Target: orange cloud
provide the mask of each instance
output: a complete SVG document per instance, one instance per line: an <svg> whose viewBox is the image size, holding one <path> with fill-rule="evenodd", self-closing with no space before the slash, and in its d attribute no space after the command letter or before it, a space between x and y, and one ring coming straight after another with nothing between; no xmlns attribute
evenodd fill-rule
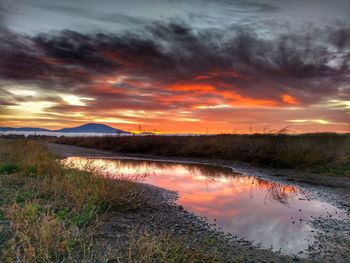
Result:
<svg viewBox="0 0 350 263"><path fill-rule="evenodd" d="M286 94L282 94L282 101L288 104L294 105L298 105L299 103L299 101L294 97L290 95Z"/></svg>
<svg viewBox="0 0 350 263"><path fill-rule="evenodd" d="M235 101L236 102L232 104L236 104L248 106L268 106L270 107L277 106L277 102L276 102L272 100L266 100L256 99L252 98L244 97L236 93L232 92L225 91L221 93L225 99L231 99Z"/></svg>
<svg viewBox="0 0 350 263"><path fill-rule="evenodd" d="M189 91L206 92L210 92L215 90L215 87L209 84L201 83L180 83L172 85L171 85L168 87L172 90L181 91Z"/></svg>
<svg viewBox="0 0 350 263"><path fill-rule="evenodd" d="M222 90L218 90L216 86L206 83L187 83L183 82L175 84L168 86L169 89L174 91L188 91L200 93L207 93L211 95L216 95L221 97L230 101L229 105L236 106L266 106L271 107L279 105L276 101L269 99L257 99L253 98L245 97L237 93L232 91ZM232 88L234 87L223 83L219 83L218 85L225 86L225 88Z"/></svg>

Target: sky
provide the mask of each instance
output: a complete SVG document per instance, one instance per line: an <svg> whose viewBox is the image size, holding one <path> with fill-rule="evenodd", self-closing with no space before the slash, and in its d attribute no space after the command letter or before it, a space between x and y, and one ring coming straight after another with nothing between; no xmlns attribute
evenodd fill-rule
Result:
<svg viewBox="0 0 350 263"><path fill-rule="evenodd" d="M228 133L271 132L288 127L292 133L317 132L350 132L350 0L298 0L292 1L270 0L153 0L103 1L2 0L0 6L0 126L56 128L75 126L86 123L102 123L128 131L155 131L163 133Z"/></svg>

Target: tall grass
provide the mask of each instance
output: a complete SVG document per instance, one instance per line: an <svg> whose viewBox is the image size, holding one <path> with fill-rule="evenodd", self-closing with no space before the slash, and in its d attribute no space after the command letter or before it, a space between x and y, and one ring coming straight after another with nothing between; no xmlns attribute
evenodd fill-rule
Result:
<svg viewBox="0 0 350 263"><path fill-rule="evenodd" d="M109 150L119 152L128 153L151 154L169 156L210 158L222 159L240 161L273 167L299 169L326 173L332 175L350 175L350 135L332 134L333 133L315 134L291 135L279 133L274 134L234 135L192 136L187 137L173 136L145 136L123 137L101 137L89 138L75 137L59 138L53 141L59 143Z"/></svg>
<svg viewBox="0 0 350 263"><path fill-rule="evenodd" d="M64 261L77 262L85 260L89 260L94 257L90 250L92 243L89 238L91 237L89 233L80 229L75 225L61 220L53 210L43 207L35 201L33 202L27 202L23 205L13 204L7 211L7 216L11 223L13 233L12 238L8 240L5 252L5 261L10 262L60 262Z"/></svg>
<svg viewBox="0 0 350 263"><path fill-rule="evenodd" d="M98 217L110 209L121 210L136 209L143 205L143 199L134 181L120 179L112 181L97 172L92 172L75 169L71 167L62 165L45 147L37 142L29 141L9 141L1 140L0 145L0 167L3 167L0 176L0 210L3 218L10 221L11 234L6 240L2 250L0 261L9 262L93 262L95 255L92 249L94 228L98 222Z"/></svg>

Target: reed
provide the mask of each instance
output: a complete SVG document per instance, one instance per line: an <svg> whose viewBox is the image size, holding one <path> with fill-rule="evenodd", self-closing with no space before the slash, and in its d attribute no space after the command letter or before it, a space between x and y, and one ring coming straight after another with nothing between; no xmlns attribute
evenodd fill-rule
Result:
<svg viewBox="0 0 350 263"><path fill-rule="evenodd" d="M193 157L219 159L247 162L257 165L279 168L286 168L303 170L331 175L335 175L350 176L350 134L319 133L313 134L290 135L283 131L274 134L230 135L194 136L144 136L122 137L96 137L92 138L74 137L63 137L55 139L54 142L59 143L106 150L125 153L146 154L183 157Z"/></svg>

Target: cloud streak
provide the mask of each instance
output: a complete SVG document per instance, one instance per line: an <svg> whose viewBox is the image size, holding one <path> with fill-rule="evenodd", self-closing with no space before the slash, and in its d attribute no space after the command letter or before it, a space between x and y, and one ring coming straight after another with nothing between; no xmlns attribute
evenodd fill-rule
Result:
<svg viewBox="0 0 350 263"><path fill-rule="evenodd" d="M105 12L91 11L91 10L79 7L66 6L47 4L37 4L32 6L41 8L50 11L55 12L59 12L65 14L92 20L111 23L132 26L139 26L151 22L146 18L135 17L127 15L121 13L109 12Z"/></svg>

